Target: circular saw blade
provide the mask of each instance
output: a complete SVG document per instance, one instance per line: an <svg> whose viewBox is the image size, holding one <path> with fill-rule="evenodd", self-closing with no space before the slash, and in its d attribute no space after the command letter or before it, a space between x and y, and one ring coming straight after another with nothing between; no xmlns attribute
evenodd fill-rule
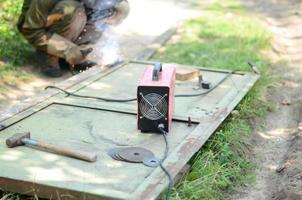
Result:
<svg viewBox="0 0 302 200"><path fill-rule="evenodd" d="M154 154L150 151L146 149L138 147L131 147L123 149L118 152L119 156L126 161L130 162L139 163L144 162L142 161L146 158L153 158L154 156Z"/></svg>

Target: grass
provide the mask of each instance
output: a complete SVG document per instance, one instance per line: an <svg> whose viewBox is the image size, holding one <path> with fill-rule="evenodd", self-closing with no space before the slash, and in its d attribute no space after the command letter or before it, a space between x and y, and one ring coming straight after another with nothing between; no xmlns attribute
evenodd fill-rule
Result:
<svg viewBox="0 0 302 200"><path fill-rule="evenodd" d="M271 105L266 101L266 89L272 85L272 79L268 74L270 62L262 52L270 48L270 36L261 25L261 23L254 17L246 13L240 4L235 0L228 0L220 1L216 0L211 3L203 13L201 17L188 22L181 28L178 39L172 40L169 45L161 49L153 59L160 60L164 62L173 62L208 67L230 69L237 69L245 71L251 71L246 61L251 61L257 65L263 74L260 79L254 87L236 108L238 114L229 117L190 162L192 166L191 170L183 177L181 182L176 185L173 192L173 199L190 199L195 200L204 199L208 200L213 199L224 199L226 194L236 187L242 186L247 183L251 183L256 179L253 170L256 166L249 160L250 150L251 146L248 141L249 136L253 129L251 122L255 117L264 117L267 112L271 109Z"/></svg>
<svg viewBox="0 0 302 200"><path fill-rule="evenodd" d="M39 200L39 198L35 196L36 197L30 197L17 194L14 194L11 193L7 194L3 194L3 195L1 199L2 200ZM1 198L1 194L0 196Z"/></svg>
<svg viewBox="0 0 302 200"><path fill-rule="evenodd" d="M253 171L255 165L250 161L249 156L251 146L248 141L249 136L253 128L250 121L256 117L264 117L267 111L271 109L265 98L266 96L266 89L271 86L272 80L268 74L268 70L270 65L270 61L266 59L262 52L270 47L269 43L270 37L258 21L252 16L246 13L236 0L227 0L221 1L215 0L209 5L206 10L202 11L202 17L188 22L182 27L179 39L171 41L169 45L161 50L153 59L160 60L166 62L174 62L193 65L217 68L238 69L245 71L250 71L246 61L252 61L258 66L262 73L262 76L255 86L242 101L237 107L238 114L229 117L190 162L192 168L174 188L172 198L176 200L181 199L197 200L202 199L208 200L213 199L224 199L226 193L231 191L234 188L256 180ZM27 43L19 35L11 23L16 21L14 17L19 13L20 9L21 0L12 1L8 0L2 0L0 4L1 8L8 8L0 11L0 31L1 37L0 56L0 60L5 59L7 69L1 70L0 75L12 72L17 69L17 65L21 65L27 60L22 55L31 55L31 50ZM15 200L36 199L33 197L25 197L13 194L6 199ZM5 13L10 13L7 18ZM3 49L3 45L9 49Z"/></svg>
<svg viewBox="0 0 302 200"><path fill-rule="evenodd" d="M20 69L20 67L26 64L29 57L33 55L33 50L31 47L24 39L18 31L16 27L17 20L19 15L21 11L23 0L17 0L13 1L9 0L1 0L0 5L0 68L0 92L5 88L4 85L15 85L17 82L30 80L31 75Z"/></svg>

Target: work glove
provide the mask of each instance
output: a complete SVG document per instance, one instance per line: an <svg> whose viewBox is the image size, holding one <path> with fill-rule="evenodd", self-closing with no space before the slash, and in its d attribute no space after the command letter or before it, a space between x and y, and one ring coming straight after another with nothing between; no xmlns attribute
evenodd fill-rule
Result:
<svg viewBox="0 0 302 200"><path fill-rule="evenodd" d="M81 49L79 46L75 45L76 46L72 46L65 51L64 54L64 58L69 64L74 65L83 63L86 57L92 50L91 48L87 49Z"/></svg>
<svg viewBox="0 0 302 200"><path fill-rule="evenodd" d="M87 55L92 52L92 48L82 47L81 47L75 44L61 36L57 34L53 34L49 40L48 41L47 49L47 53L54 56L65 59L69 64L73 65L80 64L84 62Z"/></svg>

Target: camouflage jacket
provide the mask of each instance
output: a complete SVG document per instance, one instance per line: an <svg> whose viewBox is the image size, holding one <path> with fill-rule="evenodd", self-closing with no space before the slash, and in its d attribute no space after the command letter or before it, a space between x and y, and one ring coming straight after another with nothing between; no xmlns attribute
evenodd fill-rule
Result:
<svg viewBox="0 0 302 200"><path fill-rule="evenodd" d="M45 49L47 45L47 42L49 38L52 34L47 31L46 26L48 14L49 14L59 0L24 0L24 1L21 14L17 25L19 30L30 43L34 46L41 49Z"/></svg>

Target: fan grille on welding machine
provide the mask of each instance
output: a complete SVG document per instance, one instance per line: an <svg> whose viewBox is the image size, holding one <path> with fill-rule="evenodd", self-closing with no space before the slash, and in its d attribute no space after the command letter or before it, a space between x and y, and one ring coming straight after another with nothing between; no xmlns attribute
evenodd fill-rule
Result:
<svg viewBox="0 0 302 200"><path fill-rule="evenodd" d="M166 99L167 95L162 96L158 94L154 93L150 93L144 96L141 92L140 94L141 98L141 100L139 103L139 108L142 116L147 118L148 119L153 120L157 120L167 116L168 106Z"/></svg>

